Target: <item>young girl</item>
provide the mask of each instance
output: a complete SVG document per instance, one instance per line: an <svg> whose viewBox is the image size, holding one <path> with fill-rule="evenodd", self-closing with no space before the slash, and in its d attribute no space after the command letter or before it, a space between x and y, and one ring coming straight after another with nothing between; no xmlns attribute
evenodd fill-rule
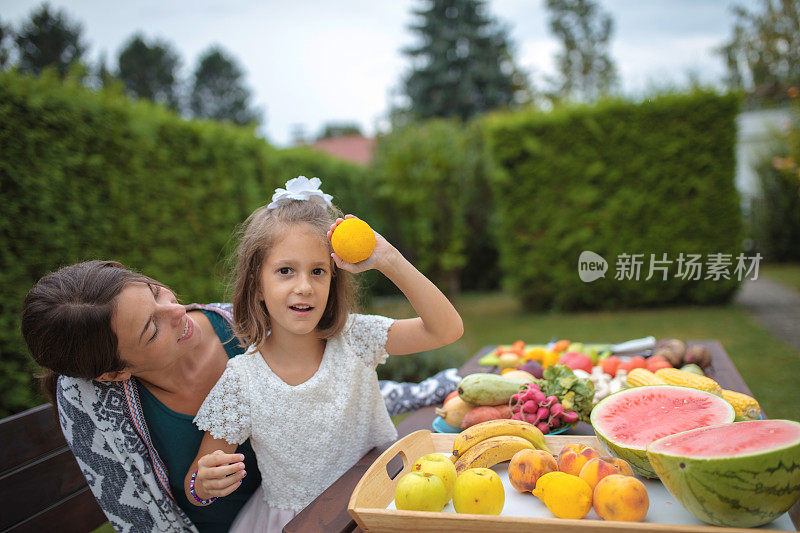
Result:
<svg viewBox="0 0 800 533"><path fill-rule="evenodd" d="M381 396L375 369L390 355L408 354L437 348L457 340L463 333L462 319L446 297L378 233L371 257L357 264L347 263L331 251L330 236L342 219L334 218L331 197L319 191L319 180L300 177L288 182L286 189L277 189L270 204L255 211L245 223L237 258L234 304L237 335L251 345L245 353L232 359L198 412L194 423L206 432L197 455L186 476L185 487L189 501L204 506L236 490L246 474L241 456L232 453L238 444L250 438L262 476L261 488L238 516L231 531L277 531L373 447L398 437ZM380 270L403 292L420 317L397 321L381 316L352 314L353 292L350 275L373 268Z"/></svg>

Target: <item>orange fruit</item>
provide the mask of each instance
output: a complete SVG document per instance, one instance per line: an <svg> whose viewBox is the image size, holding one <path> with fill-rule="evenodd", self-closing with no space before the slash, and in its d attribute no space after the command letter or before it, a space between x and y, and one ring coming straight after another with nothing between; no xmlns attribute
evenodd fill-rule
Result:
<svg viewBox="0 0 800 533"><path fill-rule="evenodd" d="M366 259L371 255L376 243L375 233L367 223L359 219L353 218L345 220L338 225L331 236L331 241L334 252L345 261L352 263L357 263Z"/></svg>

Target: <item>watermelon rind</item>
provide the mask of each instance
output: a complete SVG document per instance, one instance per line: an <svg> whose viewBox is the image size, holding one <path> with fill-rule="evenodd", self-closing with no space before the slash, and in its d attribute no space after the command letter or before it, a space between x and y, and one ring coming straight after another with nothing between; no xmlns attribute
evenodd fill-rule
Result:
<svg viewBox="0 0 800 533"><path fill-rule="evenodd" d="M763 451L730 457L695 458L652 451L650 447L670 437L654 441L648 448L647 455L654 469L669 492L690 512L699 519L712 525L743 528L756 527L771 522L789 510L800 496L800 441ZM746 424L757 424L761 421L736 423L746 432ZM779 422L800 426L798 422L787 420L772 420Z"/></svg>
<svg viewBox="0 0 800 533"><path fill-rule="evenodd" d="M624 389L608 396L599 402L592 410L590 419L598 439L611 454L628 462L636 474L646 478L657 479L658 477L647 456L645 446L630 446L616 442L609 436L605 435L598 429L596 421L605 406L611 405L621 397L627 394L645 393L650 389L676 389L689 392L694 395L706 395L728 414L723 422L733 422L735 418L735 412L731 404L720 397L711 393L692 388L672 385L657 385L655 386L646 386Z"/></svg>

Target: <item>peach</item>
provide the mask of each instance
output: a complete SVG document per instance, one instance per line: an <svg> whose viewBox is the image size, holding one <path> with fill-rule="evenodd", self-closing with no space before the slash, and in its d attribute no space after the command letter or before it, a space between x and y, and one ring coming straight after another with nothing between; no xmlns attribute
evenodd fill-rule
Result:
<svg viewBox="0 0 800 533"><path fill-rule="evenodd" d="M510 482L515 489L521 492L532 492L536 485L537 480L546 473L557 471L558 467L555 459L552 454L542 450L523 449L516 453L511 459L508 468L508 474Z"/></svg>
<svg viewBox="0 0 800 533"><path fill-rule="evenodd" d="M590 460L601 456L595 449L585 445L572 443L565 446L559 454L557 462L558 466L558 470L578 477L583 466Z"/></svg>
<svg viewBox="0 0 800 533"><path fill-rule="evenodd" d="M646 488L643 483L634 477L616 474L612 474L601 479L593 491L593 507L598 516L603 520L618 521L644 521L649 507L649 500Z"/></svg>
<svg viewBox="0 0 800 533"><path fill-rule="evenodd" d="M602 459L612 464L618 468L620 474L628 476L634 476L632 468L628 462L620 458L609 456L602 457Z"/></svg>
<svg viewBox="0 0 800 533"><path fill-rule="evenodd" d="M621 474L619 468L615 465L607 460L608 458L598 457L588 461L581 469L579 476L587 482L593 490L600 480L609 475L617 474Z"/></svg>

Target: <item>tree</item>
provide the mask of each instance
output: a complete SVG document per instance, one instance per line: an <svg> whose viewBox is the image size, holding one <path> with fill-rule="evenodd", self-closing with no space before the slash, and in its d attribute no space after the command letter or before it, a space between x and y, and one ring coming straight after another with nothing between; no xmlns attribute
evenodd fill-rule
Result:
<svg viewBox="0 0 800 533"><path fill-rule="evenodd" d="M10 26L6 26L0 19L0 69L3 70L10 64L11 52L8 41L13 40L13 31Z"/></svg>
<svg viewBox="0 0 800 533"><path fill-rule="evenodd" d="M563 49L556 55L556 59L559 76L554 82L553 96L558 99L563 98L584 101L594 101L599 97L612 91L618 83L615 65L609 55L609 41L613 32L613 21L609 14L601 11L597 3L592 0L547 0L546 6L549 13L550 29L563 44Z"/></svg>
<svg viewBox="0 0 800 533"><path fill-rule="evenodd" d="M421 19L409 27L421 37L421 44L403 51L412 61L412 69L404 80L404 91L410 101L409 112L418 118L445 117L457 117L463 120L493 109L516 105L528 89L527 77L514 65L505 30L487 14L484 0L423 0L423 8L412 11Z"/></svg>
<svg viewBox="0 0 800 533"><path fill-rule="evenodd" d="M354 122L329 122L324 125L321 133L317 138L318 140L328 138L339 137L349 135L362 135L362 132L358 124Z"/></svg>
<svg viewBox="0 0 800 533"><path fill-rule="evenodd" d="M146 43L141 35L137 34L131 38L121 51L118 58L118 77L123 83L127 92L132 96L166 104L169 108L177 110L179 106L179 91L177 73L180 64L180 60L177 54L167 42L155 41L150 44Z"/></svg>
<svg viewBox="0 0 800 533"><path fill-rule="evenodd" d="M96 88L105 87L109 87L113 82L120 83L109 70L107 64L106 56L105 52L102 52L99 57L94 67L93 72Z"/></svg>
<svg viewBox="0 0 800 533"><path fill-rule="evenodd" d="M31 72L38 75L45 67L54 66L58 71L61 78L65 77L73 64L81 61L86 49L82 39L82 26L76 22L71 22L63 9L53 13L50 7L46 2L37 10L31 13L30 20L24 24L22 28L15 37L19 55L18 65L20 70L26 72Z"/></svg>
<svg viewBox="0 0 800 533"><path fill-rule="evenodd" d="M235 59L229 56L219 47L215 46L206 51L200 58L194 74L194 79L190 101L190 108L196 118L208 118L216 120L227 120L239 125L258 124L261 118L260 111L251 107L250 100L251 96L250 92L243 84L243 74Z"/></svg>
<svg viewBox="0 0 800 533"><path fill-rule="evenodd" d="M725 82L730 88L744 88L750 92L751 103L770 102L784 102L788 99L787 88L800 84L800 0L761 0L761 12L750 12L740 5L732 7L736 20L730 40L717 50L724 59L729 70Z"/></svg>

